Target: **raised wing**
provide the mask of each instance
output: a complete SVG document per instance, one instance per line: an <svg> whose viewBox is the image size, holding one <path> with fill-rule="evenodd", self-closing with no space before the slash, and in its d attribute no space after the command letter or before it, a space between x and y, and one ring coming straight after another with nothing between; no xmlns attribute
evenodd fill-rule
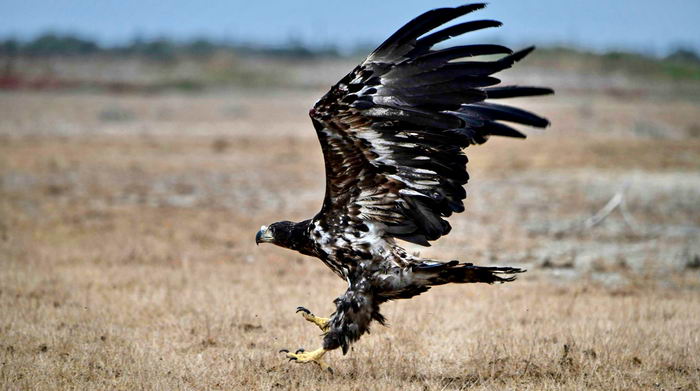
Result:
<svg viewBox="0 0 700 391"><path fill-rule="evenodd" d="M451 227L444 217L464 210L467 158L461 150L469 145L483 143L492 135L525 138L523 134L500 121L511 122L546 128L548 120L517 108L491 103L484 100L547 94L552 93L552 89L520 86L492 87L501 82L490 75L510 67L534 49L530 48L515 53L500 45L469 45L432 49L435 44L467 32L501 25L495 20L479 20L458 24L427 35L430 31L455 18L484 7L482 3L452 8L436 9L422 14L401 28L369 55L367 59L341 80L315 105L310 114L323 150L327 177L324 205L317 219L328 228L354 226L359 230L368 230L368 223L380 230L379 235L393 237L428 246L428 242L448 233ZM488 61L475 61L474 56L501 55L499 59Z"/></svg>

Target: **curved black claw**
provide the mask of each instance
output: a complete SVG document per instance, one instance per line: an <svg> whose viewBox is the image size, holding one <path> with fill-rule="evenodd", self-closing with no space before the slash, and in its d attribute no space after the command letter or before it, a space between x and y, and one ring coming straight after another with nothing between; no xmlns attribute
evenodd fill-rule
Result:
<svg viewBox="0 0 700 391"><path fill-rule="evenodd" d="M296 308L296 313L301 312L305 312L307 314L311 314L311 311L304 307L300 306Z"/></svg>
<svg viewBox="0 0 700 391"><path fill-rule="evenodd" d="M278 352L281 353L289 353L289 350L285 349L282 349Z"/></svg>
<svg viewBox="0 0 700 391"><path fill-rule="evenodd" d="M300 348L294 353L297 354L305 352L305 350L306 349Z"/></svg>

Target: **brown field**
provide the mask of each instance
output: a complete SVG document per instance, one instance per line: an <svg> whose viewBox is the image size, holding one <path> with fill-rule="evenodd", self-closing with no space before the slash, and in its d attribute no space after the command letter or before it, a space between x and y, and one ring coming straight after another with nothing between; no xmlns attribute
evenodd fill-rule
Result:
<svg viewBox="0 0 700 391"><path fill-rule="evenodd" d="M317 348L320 332L293 311L303 304L320 315L332 311L332 301L347 285L316 260L270 246L255 247L253 236L260 225L283 219L298 220L311 217L321 205L324 183L321 153L306 112L324 90L309 87L283 90L222 90L217 92L112 95L98 92L0 92L0 389L143 389L516 390L601 389L698 390L700 385L700 105L694 98L669 97L670 85L652 86L629 81L604 89L605 81L580 88L561 75L540 75L527 71L505 79L552 86L559 90L556 96L517 102L552 119L552 128L531 132L528 141L495 139L469 151L471 177L466 213L452 217L453 232L421 254L437 258L526 267L529 271L516 282L503 285L439 287L415 299L383 305L390 327L377 326L345 356L335 351L327 359L335 371L332 376L311 365L288 364L278 349ZM631 222L629 226L618 209L594 228L584 223L618 192L622 192ZM333 83L336 74L324 68L322 84Z"/></svg>

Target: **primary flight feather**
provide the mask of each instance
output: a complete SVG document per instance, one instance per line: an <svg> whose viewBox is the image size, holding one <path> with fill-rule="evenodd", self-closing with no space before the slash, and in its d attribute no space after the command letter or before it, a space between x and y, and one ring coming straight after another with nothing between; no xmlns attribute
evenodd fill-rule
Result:
<svg viewBox="0 0 700 391"><path fill-rule="evenodd" d="M554 91L547 88L516 86L497 86L501 81L492 75L511 66L533 50L529 48L516 52L499 45L465 45L435 49L435 45L467 32L501 25L495 20L480 20L460 23L435 32L431 31L456 18L484 7L484 3L431 10L412 20L392 35L318 101L309 113L323 151L326 179L325 198L320 212L311 219L296 223L285 221L261 227L255 243L272 243L319 259L348 283L348 290L335 300L336 310L329 318L319 318L303 307L297 309L306 319L318 325L324 332L322 347L313 351L285 352L289 358L298 362L315 362L328 369L322 358L326 352L340 347L346 353L350 344L360 338L373 320L385 323L378 306L388 300L413 297L436 285L456 283L512 281L522 269L510 267L484 267L456 261L444 262L420 258L407 253L394 239L399 239L425 246L451 231L446 217L464 211L465 185L469 178L466 170L467 158L462 150L472 144L483 144L491 136L526 137L505 122L545 128L549 123L546 119L517 108L491 102L498 99L549 94ZM501 55L495 60L474 59L485 55Z"/></svg>

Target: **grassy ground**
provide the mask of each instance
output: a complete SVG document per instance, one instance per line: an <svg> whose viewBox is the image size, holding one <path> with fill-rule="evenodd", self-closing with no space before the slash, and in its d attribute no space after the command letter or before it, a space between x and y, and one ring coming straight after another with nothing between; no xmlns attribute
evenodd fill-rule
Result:
<svg viewBox="0 0 700 391"><path fill-rule="evenodd" d="M284 361L278 349L317 348L320 332L293 311L300 304L321 315L332 311L332 301L346 286L319 262L272 246L255 247L253 237L260 225L283 219L299 220L312 216L320 206L324 186L321 155L306 113L322 91L233 91L193 95L111 95L99 93L0 93L0 389L333 389L346 390L531 389L640 389L691 390L700 388L700 244L700 120L697 101L679 98L671 100L629 89L584 91L563 87L555 97L519 102L549 117L555 126L526 140L494 140L469 152L471 180L466 213L452 218L453 232L430 249L410 248L430 257L526 267L530 270L519 281L501 286L442 286L415 299L384 305L390 328L376 327L344 357L339 352L328 355L335 375ZM616 211L597 227L585 228L583 222L622 189L634 226L629 227ZM531 84L540 79L526 74L514 76Z"/></svg>

